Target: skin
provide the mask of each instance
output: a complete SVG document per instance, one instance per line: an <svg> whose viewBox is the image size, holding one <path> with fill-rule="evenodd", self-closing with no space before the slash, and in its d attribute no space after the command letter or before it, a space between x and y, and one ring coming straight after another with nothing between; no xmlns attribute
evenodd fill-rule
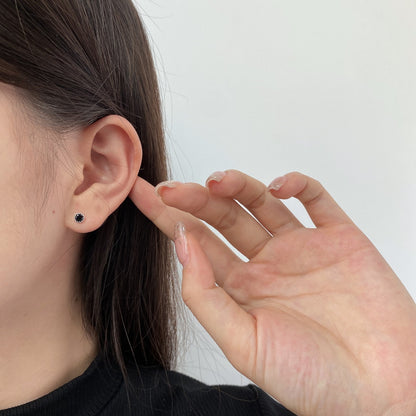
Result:
<svg viewBox="0 0 416 416"><path fill-rule="evenodd" d="M416 348L416 305L398 278L374 246L337 204L319 182L298 172L292 172L279 179L281 186L279 190L268 189L263 183L238 171L230 170L207 182L206 187L193 183L168 182L157 185L158 198L153 187L139 178L130 196L136 204L155 224L175 241L178 256L183 265L182 296L188 307L214 339L235 368L288 408L298 415L416 415L416 363L414 359ZM317 228L305 228L279 199L299 198ZM214 226L237 249L248 258L247 263L241 260L199 220ZM246 207L258 221L244 211L234 200ZM174 232L177 222L184 224Z"/></svg>
<svg viewBox="0 0 416 416"><path fill-rule="evenodd" d="M174 241L179 257L184 265L182 295L185 302L238 370L298 415L416 415L416 365L414 361L416 305L397 277L376 249L316 180L296 172L285 175L285 182L278 191L269 191L264 184L238 171L227 171L221 182L210 181L207 186L175 183L158 187L160 198L152 186L138 176L142 153L139 137L129 122L118 116L107 116L87 128L75 129L61 137L63 145L53 153L48 138L54 132L32 117L13 88L0 83L0 187L2 194L0 225L0 338L0 409L19 405L44 395L83 373L96 355L96 343L83 329L80 320L76 266L83 234L98 229L110 214L129 196L140 210ZM302 202L316 225L314 229L304 228L279 200L295 196ZM249 261L243 262L203 224L202 219L217 228ZM56 171L51 175L49 167L39 155L40 150L57 160ZM249 209L263 227L237 205L234 198ZM75 223L74 216L79 211L87 216L82 224ZM41 180L52 185L45 201ZM184 224L185 232L175 234L175 225Z"/></svg>
<svg viewBox="0 0 416 416"><path fill-rule="evenodd" d="M137 177L141 161L141 145L134 128L124 119L118 116L105 117L88 128L75 130L63 137L66 153L58 146L56 171L52 176L39 152L51 153L50 135L55 133L37 121L23 103L14 88L0 83L0 188L2 192L0 226L0 306L0 409L16 406L43 396L83 373L96 356L96 342L85 331L81 323L76 266L83 234L97 229L105 220L127 197ZM74 220L74 215L79 212L85 213L86 220L79 225ZM44 179L51 185L47 200L41 185Z"/></svg>

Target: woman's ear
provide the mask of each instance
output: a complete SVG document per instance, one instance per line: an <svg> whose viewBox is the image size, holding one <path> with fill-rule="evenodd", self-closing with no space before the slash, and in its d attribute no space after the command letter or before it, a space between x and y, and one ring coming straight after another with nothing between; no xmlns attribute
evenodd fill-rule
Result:
<svg viewBox="0 0 416 416"><path fill-rule="evenodd" d="M129 121L119 115L111 115L103 118L80 131L79 136L72 142L73 150L75 154L77 165L75 179L71 183L71 197L66 207L65 220L66 226L75 231L84 233L93 231L99 228L111 213L115 211L128 196L137 178L142 159L142 148L137 132ZM81 212L85 217L81 224L75 221L75 216Z"/></svg>

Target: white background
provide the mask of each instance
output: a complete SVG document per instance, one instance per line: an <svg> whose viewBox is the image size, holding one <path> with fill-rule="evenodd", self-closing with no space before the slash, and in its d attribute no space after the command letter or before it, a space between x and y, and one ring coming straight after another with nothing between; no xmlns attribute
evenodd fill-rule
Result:
<svg viewBox="0 0 416 416"><path fill-rule="evenodd" d="M412 0L258 0L254 1L240 0L140 0L138 7L150 36L158 71L165 114L167 142L170 148L174 179L203 183L211 172L232 168L241 170L268 184L273 178L296 170L318 179L381 252L416 300L416 219L416 162L416 61L415 52L416 30L416 3ZM184 349L179 370L209 384L245 384L249 381L235 371L195 320L190 322L189 349ZM306 226L313 226L298 200L285 201Z"/></svg>

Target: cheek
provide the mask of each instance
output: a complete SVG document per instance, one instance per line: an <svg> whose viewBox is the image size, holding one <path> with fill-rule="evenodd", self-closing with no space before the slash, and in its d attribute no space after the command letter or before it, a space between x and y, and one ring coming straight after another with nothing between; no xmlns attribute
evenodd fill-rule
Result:
<svg viewBox="0 0 416 416"><path fill-rule="evenodd" d="M0 154L0 271L0 306L17 296L21 289L22 279L29 274L31 259L35 254L34 250L37 245L34 229L34 201L27 197L34 185L34 180L28 180L30 167L22 160L23 154L19 154L13 146L9 144L7 156L3 149Z"/></svg>
<svg viewBox="0 0 416 416"><path fill-rule="evenodd" d="M18 189L21 202L26 208L30 208L34 211L37 205L41 206L42 199L45 195L46 189L44 185L45 171L48 165L48 161L39 154L39 151L28 145L18 157L19 159L17 163L20 168L15 172L16 180L19 184Z"/></svg>
<svg viewBox="0 0 416 416"><path fill-rule="evenodd" d="M0 234L2 242L9 241L13 234L21 234L24 230L24 223L26 215L23 212L25 208L22 196L23 190L26 186L22 180L22 170L19 166L24 166L13 146L9 145L7 155L5 151L0 154L0 191L1 195L0 214Z"/></svg>
<svg viewBox="0 0 416 416"><path fill-rule="evenodd" d="M0 192L7 192L7 196L2 198L2 202L0 205L0 314L2 308L16 303L27 285L27 279L30 279L30 271L33 267L33 259L37 242L34 235L34 227L33 220L30 222L31 212L21 203L19 193L17 189L12 187L12 182L5 183L2 177L0 181Z"/></svg>

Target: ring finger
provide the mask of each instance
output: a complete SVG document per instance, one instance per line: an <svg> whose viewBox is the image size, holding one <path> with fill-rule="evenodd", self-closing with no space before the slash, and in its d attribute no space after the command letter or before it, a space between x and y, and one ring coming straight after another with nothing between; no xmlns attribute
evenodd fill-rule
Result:
<svg viewBox="0 0 416 416"><path fill-rule="evenodd" d="M212 195L235 199L251 212L263 225L271 234L276 235L291 229L303 227L303 225L283 203L268 192L268 188L260 181L241 172L236 170L228 170L224 172L216 172L207 179L206 184ZM284 183L284 179L282 178L281 187Z"/></svg>
<svg viewBox="0 0 416 416"><path fill-rule="evenodd" d="M235 201L229 198L218 197L210 194L207 188L195 183L166 182L158 185L157 190L164 203L168 205L189 213L196 217L205 221L219 231L232 245L249 259L253 258L273 236L266 230L262 224Z"/></svg>

